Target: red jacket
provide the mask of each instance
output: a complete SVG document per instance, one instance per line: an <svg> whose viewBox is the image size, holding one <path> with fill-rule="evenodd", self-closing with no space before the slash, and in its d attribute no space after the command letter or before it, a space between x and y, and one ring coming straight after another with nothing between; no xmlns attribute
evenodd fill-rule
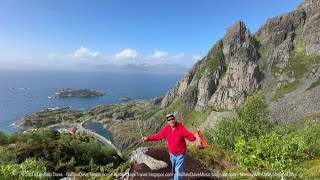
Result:
<svg viewBox="0 0 320 180"><path fill-rule="evenodd" d="M172 128L171 129L170 125L166 125L158 134L152 135L147 137L147 141L157 141L166 138L168 145L169 152L175 155L178 155L186 153L187 148L186 147L186 143L185 138L190 141L194 141L197 139L196 138L193 133L189 132L181 123L177 122L176 123L176 127L173 131Z"/></svg>

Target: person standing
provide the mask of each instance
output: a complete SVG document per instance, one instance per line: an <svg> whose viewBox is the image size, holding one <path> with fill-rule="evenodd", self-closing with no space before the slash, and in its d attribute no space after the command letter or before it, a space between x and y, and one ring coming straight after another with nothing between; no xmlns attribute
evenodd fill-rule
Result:
<svg viewBox="0 0 320 180"><path fill-rule="evenodd" d="M145 137L141 137L143 142L148 141L157 141L161 140L165 138L167 141L170 158L170 160L172 164L172 169L174 176L174 180L183 180L186 166L186 154L187 148L185 139L192 142L196 140L196 136L192 133L186 129L182 123L178 122L173 114L168 114L167 113L166 118L168 124L156 134Z"/></svg>

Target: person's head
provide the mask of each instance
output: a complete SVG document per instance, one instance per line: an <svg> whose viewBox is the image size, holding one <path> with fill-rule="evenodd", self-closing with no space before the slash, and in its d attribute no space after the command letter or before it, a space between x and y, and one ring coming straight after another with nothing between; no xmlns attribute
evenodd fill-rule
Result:
<svg viewBox="0 0 320 180"><path fill-rule="evenodd" d="M172 114L167 114L166 117L166 119L168 123L171 127L175 127L176 125L176 120L174 115Z"/></svg>

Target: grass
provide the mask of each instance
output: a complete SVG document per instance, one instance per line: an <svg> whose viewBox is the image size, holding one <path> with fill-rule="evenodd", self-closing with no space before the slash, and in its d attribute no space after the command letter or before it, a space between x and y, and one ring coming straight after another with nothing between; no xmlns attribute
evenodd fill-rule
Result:
<svg viewBox="0 0 320 180"><path fill-rule="evenodd" d="M75 121L72 122L82 122L94 116L91 116L93 115L87 114L83 116L82 115L79 119L78 117Z"/></svg>
<svg viewBox="0 0 320 180"><path fill-rule="evenodd" d="M318 77L318 79L311 84L307 89L307 90L311 90L312 88L316 88L315 87L320 85L320 77Z"/></svg>
<svg viewBox="0 0 320 180"><path fill-rule="evenodd" d="M213 110L212 108L208 108L205 110L201 112L199 112L195 110L191 110L185 109L187 108L183 106L180 101L177 101L165 109L165 112L172 112L170 113L177 112L183 115L180 120L189 130L192 128L192 123L195 122L199 125L203 123Z"/></svg>
<svg viewBox="0 0 320 180"><path fill-rule="evenodd" d="M304 30L304 26L298 26L300 27L296 28L294 32L297 37L300 37L302 34Z"/></svg>
<svg viewBox="0 0 320 180"><path fill-rule="evenodd" d="M315 159L302 162L301 164L300 162L298 173L298 177L302 179L320 179L320 158L315 158Z"/></svg>
<svg viewBox="0 0 320 180"><path fill-rule="evenodd" d="M292 83L283 87L276 92L271 99L272 101L276 101L283 97L288 93L292 92L298 88L300 84L300 81L297 80Z"/></svg>
<svg viewBox="0 0 320 180"><path fill-rule="evenodd" d="M305 44L301 41L297 41L295 44L295 50L289 59L289 64L287 72L291 72L295 73L293 75L294 78L301 78L305 72L306 73L310 68L310 65L313 64L319 64L320 62L320 56L308 56L306 53L306 48Z"/></svg>
<svg viewBox="0 0 320 180"><path fill-rule="evenodd" d="M197 71L196 75L196 79L200 80L199 79L204 75L206 69L209 69L210 72L213 73L217 70L220 64L220 62L216 60L210 60L198 71Z"/></svg>
<svg viewBox="0 0 320 180"><path fill-rule="evenodd" d="M236 162L236 154L230 151L225 150L213 145L209 145L207 148L203 149L199 149L193 144L192 144L188 146L188 152L193 158L198 159L211 170L215 172L220 172L227 168L234 166L239 166Z"/></svg>
<svg viewBox="0 0 320 180"><path fill-rule="evenodd" d="M258 51L260 55L260 59L261 57L263 67L268 67L267 54L268 56L268 48L264 45L261 44Z"/></svg>

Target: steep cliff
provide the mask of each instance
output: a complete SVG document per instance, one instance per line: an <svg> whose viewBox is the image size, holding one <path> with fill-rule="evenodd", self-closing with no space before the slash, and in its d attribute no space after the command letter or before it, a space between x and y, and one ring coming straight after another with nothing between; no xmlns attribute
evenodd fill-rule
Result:
<svg viewBox="0 0 320 180"><path fill-rule="evenodd" d="M305 91L312 83L316 83L319 74L320 56L320 0L306 0L292 12L269 19L255 34L251 33L244 23L240 21L231 26L226 32L223 38L216 43L202 60L198 61L168 93L164 97L161 104L161 108L165 108L178 101L181 105L190 110L202 111L210 107L214 109L227 109L232 110L235 106L243 104L243 103L249 95L260 90L266 92L267 100L271 108L271 114L281 107L285 106L289 100L293 102L298 104L302 102L311 103L303 107L314 109L311 114L319 112L320 109L315 107L314 101L306 100L297 101L292 97L288 100L280 101L293 94L296 96L302 95L309 99L318 99L319 93L318 87L313 88L307 95L303 95ZM298 119L308 115L303 113L290 119ZM282 108L285 112L289 114L294 109ZM283 119L288 120L288 116Z"/></svg>
<svg viewBox="0 0 320 180"><path fill-rule="evenodd" d="M259 58L258 47L258 43L243 22L239 21L228 29L227 33L222 39L218 41L204 58L193 66L185 75L182 80L178 82L174 88L167 93L162 102L161 108L163 108L183 97L191 100L190 104L181 102L189 108L194 108L199 111L203 110L208 106L213 106L216 108L233 108L235 105L240 104L244 101L246 96L259 89L260 73L257 63Z"/></svg>

